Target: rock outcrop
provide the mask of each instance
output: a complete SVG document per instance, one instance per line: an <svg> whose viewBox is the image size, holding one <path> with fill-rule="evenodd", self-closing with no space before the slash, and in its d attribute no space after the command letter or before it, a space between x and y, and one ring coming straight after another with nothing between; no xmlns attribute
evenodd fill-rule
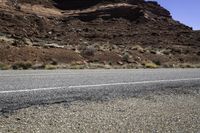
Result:
<svg viewBox="0 0 200 133"><path fill-rule="evenodd" d="M120 62L121 65L125 63L121 60L124 55L131 58L126 61L142 64L146 61L159 62L158 64L171 64L192 62L195 63L200 63L200 59L199 55L200 49L200 36L199 32L193 30L189 27L173 19L169 11L165 9L156 2L140 0L73 0L69 1L63 0L44 0L46 1L36 0L32 1L28 0L18 0L20 9L15 8L9 4L9 0L7 2L0 5L0 35L19 40L27 37L34 44L40 44L35 46L40 46L43 44L57 44L81 54L81 47L86 47L91 45L96 49L97 53L92 57L81 57L81 59L85 58L85 62L89 62L96 61L105 63L114 58L119 60L114 62ZM103 55L109 57L108 54L101 54L104 52L109 52L114 54L107 59ZM134 46L141 46L140 50L135 50Z"/></svg>

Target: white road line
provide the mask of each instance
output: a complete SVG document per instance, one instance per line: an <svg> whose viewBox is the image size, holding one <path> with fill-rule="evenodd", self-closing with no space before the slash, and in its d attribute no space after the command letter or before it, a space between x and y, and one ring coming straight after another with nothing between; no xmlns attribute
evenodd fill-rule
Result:
<svg viewBox="0 0 200 133"><path fill-rule="evenodd" d="M128 82L114 83L102 84L90 85L86 85L70 86L54 87L41 88L31 89L17 90L1 91L0 90L0 94L14 93L27 92L43 91L50 90L57 90L66 88L70 89L83 88L100 87L107 86L111 86L126 85L131 85L144 84L159 83L175 82L185 81L189 81L200 80L200 78L190 78L186 79L182 79L166 80L162 80L148 81L144 81L132 82Z"/></svg>
<svg viewBox="0 0 200 133"><path fill-rule="evenodd" d="M167 80L162 80L148 81L131 82L114 83L104 84L89 85L86 85L72 86L67 87L71 89L72 88L83 88L92 87L96 87L111 86L126 85L131 85L144 84L157 83L172 82L185 81L200 80L200 78L191 78L187 79L181 79Z"/></svg>
<svg viewBox="0 0 200 133"><path fill-rule="evenodd" d="M30 92L41 91L52 90L56 90L66 88L64 87L49 87L47 88L42 88L30 89L16 90L2 91L0 91L0 94L13 93L26 92Z"/></svg>

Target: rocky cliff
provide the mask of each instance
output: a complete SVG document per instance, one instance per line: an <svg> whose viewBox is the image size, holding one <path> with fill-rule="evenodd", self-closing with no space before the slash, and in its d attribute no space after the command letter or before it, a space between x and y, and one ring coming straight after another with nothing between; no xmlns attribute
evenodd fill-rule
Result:
<svg viewBox="0 0 200 133"><path fill-rule="evenodd" d="M146 67L150 64L159 67L187 66L189 64L200 64L200 36L198 31L194 31L189 27L173 19L169 11L160 6L157 2L138 0L75 0L71 1L59 0L47 0L43 1L37 0L33 1L25 0L18 0L18 4L13 4L13 2L5 0L5 2L0 4L0 27L1 35L11 41L0 45L0 62L13 65L17 62L30 62L33 64L39 64L37 63L48 64L54 62L57 64L68 64L77 63L86 66L97 63L103 65L122 67ZM56 53L52 52L52 55L47 54L51 49L56 49ZM27 58L25 58L23 53L28 53ZM16 53L11 53L12 50L16 50ZM32 51L32 54L31 54L26 50ZM67 54L69 51L74 54ZM60 49L62 52L58 53Z"/></svg>

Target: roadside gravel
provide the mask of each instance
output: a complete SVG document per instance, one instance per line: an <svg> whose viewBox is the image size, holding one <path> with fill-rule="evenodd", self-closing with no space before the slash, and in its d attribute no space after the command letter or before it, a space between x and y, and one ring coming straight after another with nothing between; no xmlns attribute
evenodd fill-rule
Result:
<svg viewBox="0 0 200 133"><path fill-rule="evenodd" d="M138 132L136 133L145 132L150 132L152 133L161 132L200 133L200 94L192 95L183 94L181 95L175 95L171 94L169 95L150 95L140 98L114 99L110 101L79 101L68 104L58 104L42 106L36 106L24 109L19 110L10 115L6 113L6 116L0 116L0 133L62 133L87 132L91 133L96 132L114 132Z"/></svg>

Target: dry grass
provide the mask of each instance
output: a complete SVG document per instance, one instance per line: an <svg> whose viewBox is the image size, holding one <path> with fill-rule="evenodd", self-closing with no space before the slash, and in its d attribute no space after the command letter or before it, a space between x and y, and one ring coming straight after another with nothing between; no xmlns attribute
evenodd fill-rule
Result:
<svg viewBox="0 0 200 133"><path fill-rule="evenodd" d="M8 65L0 63L0 70L6 70L10 69L10 65Z"/></svg>
<svg viewBox="0 0 200 133"><path fill-rule="evenodd" d="M55 65L53 65L47 64L49 65L45 65L45 69L48 70L53 70L59 68Z"/></svg>
<svg viewBox="0 0 200 133"><path fill-rule="evenodd" d="M158 64L157 66L156 64L152 62L150 63L144 63L144 67L147 68L153 68L151 69L155 68L158 68Z"/></svg>

